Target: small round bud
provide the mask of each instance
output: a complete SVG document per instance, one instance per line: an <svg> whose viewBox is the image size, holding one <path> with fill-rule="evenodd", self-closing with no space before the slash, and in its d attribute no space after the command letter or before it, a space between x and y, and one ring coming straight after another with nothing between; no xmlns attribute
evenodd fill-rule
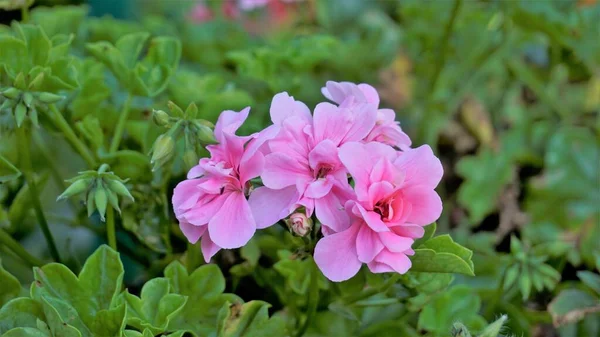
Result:
<svg viewBox="0 0 600 337"><path fill-rule="evenodd" d="M290 215L286 222L288 226L289 226L293 233L299 236L306 236L312 229L313 224L311 219L304 214L298 212Z"/></svg>
<svg viewBox="0 0 600 337"><path fill-rule="evenodd" d="M197 132L198 139L201 144L206 145L212 144L216 144L218 143L211 128L205 125L196 122L194 123L196 134Z"/></svg>
<svg viewBox="0 0 600 337"><path fill-rule="evenodd" d="M155 169L161 166L169 160L173 153L175 147L175 143L173 139L170 135L166 134L161 134L156 140L154 144L153 150L153 154L151 160L151 162L155 165Z"/></svg>
<svg viewBox="0 0 600 337"><path fill-rule="evenodd" d="M165 112L161 110L154 110L153 113L153 120L156 125L161 126L167 126L169 123L170 116Z"/></svg>

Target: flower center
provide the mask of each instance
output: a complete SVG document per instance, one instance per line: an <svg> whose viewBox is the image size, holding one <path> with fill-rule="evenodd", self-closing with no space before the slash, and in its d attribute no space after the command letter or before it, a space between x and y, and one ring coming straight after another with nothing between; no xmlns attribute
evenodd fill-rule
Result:
<svg viewBox="0 0 600 337"><path fill-rule="evenodd" d="M380 215L382 220L386 220L389 219L393 212L393 211L390 206L390 200L379 200L375 205L373 210Z"/></svg>
<svg viewBox="0 0 600 337"><path fill-rule="evenodd" d="M320 164L322 165L319 165L316 171L316 179L324 178L326 176L333 170L333 167L330 165L324 164Z"/></svg>

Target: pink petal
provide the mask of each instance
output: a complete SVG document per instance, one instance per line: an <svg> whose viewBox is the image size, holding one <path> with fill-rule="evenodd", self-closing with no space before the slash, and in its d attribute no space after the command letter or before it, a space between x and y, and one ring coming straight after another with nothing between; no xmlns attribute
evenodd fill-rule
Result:
<svg viewBox="0 0 600 337"><path fill-rule="evenodd" d="M369 178L372 183L386 181L390 183L393 187L399 186L402 184L404 177L402 171L395 167L388 158L382 157L377 161L372 170Z"/></svg>
<svg viewBox="0 0 600 337"><path fill-rule="evenodd" d="M314 139L317 142L327 139L333 142L335 146L339 146L354 122L354 117L349 109L341 109L334 105L329 103L319 103L315 108L313 117Z"/></svg>
<svg viewBox="0 0 600 337"><path fill-rule="evenodd" d="M347 130L341 142L344 143L346 142L359 141L363 140L369 133L375 125L377 114L377 109L375 105L368 103L361 103L359 104L352 104L346 107L344 104L340 105L341 114L349 116L350 123L347 126Z"/></svg>
<svg viewBox="0 0 600 337"><path fill-rule="evenodd" d="M188 240L190 243L195 244L204 233L206 232L207 226L196 226L191 224L186 221L180 221L179 225L181 230L184 235Z"/></svg>
<svg viewBox="0 0 600 337"><path fill-rule="evenodd" d="M275 95L271 103L270 114L272 122L277 125L281 125L285 119L294 116L301 118L308 123L312 122L312 116L308 107L304 103L297 101L291 96L288 95L286 91Z"/></svg>
<svg viewBox="0 0 600 337"><path fill-rule="evenodd" d="M384 247L377 234L368 226L362 225L358 233L356 241L356 246L358 258L362 263L367 263L373 260L377 254L379 254Z"/></svg>
<svg viewBox="0 0 600 337"><path fill-rule="evenodd" d="M211 218L213 218L221 209L227 199L227 195L221 195L215 196L211 195L207 195L203 204L198 204L183 214L186 220L193 225L197 226L201 226L207 224Z"/></svg>
<svg viewBox="0 0 600 337"><path fill-rule="evenodd" d="M333 178L328 179L320 178L310 183L305 190L304 193L305 196L311 198L321 198L327 195L331 191L333 184Z"/></svg>
<svg viewBox="0 0 600 337"><path fill-rule="evenodd" d="M355 182L355 188L357 196L362 200L367 197L367 190L369 183L369 178L371 170L374 164L371 160L370 154L368 153L364 144L356 142L350 142L341 146L339 150L339 157L346 169L352 176Z"/></svg>
<svg viewBox="0 0 600 337"><path fill-rule="evenodd" d="M256 229L256 224L253 218L251 209L242 192L231 192L227 197L225 202L219 211L208 223L208 229L212 240L219 246L223 248L238 248L246 244L253 235Z"/></svg>
<svg viewBox="0 0 600 337"><path fill-rule="evenodd" d="M393 162L398 158L399 152L392 147L388 145L382 143L374 142L369 142L364 145L367 152L370 153L371 158L375 159L386 158Z"/></svg>
<svg viewBox="0 0 600 337"><path fill-rule="evenodd" d="M197 165L190 169L190 170L187 175L187 179L192 179L197 178L203 175L204 173L204 169L200 166L202 165Z"/></svg>
<svg viewBox="0 0 600 337"><path fill-rule="evenodd" d="M177 214L190 208L194 206L198 200L202 192L196 187L200 181L200 180L193 179L195 180L185 180L179 183L175 188L173 193L172 202L175 213Z"/></svg>
<svg viewBox="0 0 600 337"><path fill-rule="evenodd" d="M381 215L372 211L368 211L363 208L360 204L356 204L356 208L360 211L361 216L365 221L369 227L373 230L377 232L385 232L390 230L385 223L381 219Z"/></svg>
<svg viewBox="0 0 600 337"><path fill-rule="evenodd" d="M358 87L364 95L366 99L367 102L372 103L378 106L380 102L379 96L375 88L367 84L363 83L362 84L358 84Z"/></svg>
<svg viewBox="0 0 600 337"><path fill-rule="evenodd" d="M316 170L324 165L329 166L335 170L341 164L340 160L338 156L338 148L331 140L325 139L317 144L309 153L309 164L312 169Z"/></svg>
<svg viewBox="0 0 600 337"><path fill-rule="evenodd" d="M402 190L404 201L410 203L411 207L411 211L406 220L408 222L420 225L427 225L436 221L440 216L442 212L442 202L438 194L433 190L416 186L417 187L406 188Z"/></svg>
<svg viewBox="0 0 600 337"><path fill-rule="evenodd" d="M266 156L264 169L261 177L265 186L274 189L280 189L294 185L299 181L305 182L309 182L313 180L310 168L299 163L283 153L272 153Z"/></svg>
<svg viewBox="0 0 600 337"><path fill-rule="evenodd" d="M211 258L222 248L217 245L211 240L210 235L204 235L201 242L201 249L206 263L210 263Z"/></svg>
<svg viewBox="0 0 600 337"><path fill-rule="evenodd" d="M312 148L312 143L309 138L309 135L304 131L309 125L296 116L285 119L280 131L277 136L268 142L271 153L280 152L289 156L295 160L308 166L308 155Z"/></svg>
<svg viewBox="0 0 600 337"><path fill-rule="evenodd" d="M215 136L220 143L221 141L221 135L225 132L232 134L234 134L247 118L250 111L250 106L238 112L227 110L221 113L215 126L214 132Z"/></svg>
<svg viewBox="0 0 600 337"><path fill-rule="evenodd" d="M427 144L414 149L409 149L403 152L394 163L396 167L397 167L405 172L405 177L404 186L424 186L433 189L439 184L443 174L443 168L440 161L433 153L431 149Z"/></svg>
<svg viewBox="0 0 600 337"><path fill-rule="evenodd" d="M239 177L240 183L243 187L246 182L256 177L260 176L264 168L265 162L265 158L263 154L257 151L253 156L244 161L240 163L239 172Z"/></svg>
<svg viewBox="0 0 600 337"><path fill-rule="evenodd" d="M314 258L317 265L326 277L332 281L337 282L346 280L354 276L360 269L361 263L358 259L356 248L356 238L360 225L357 223L344 231L326 236L320 240L315 247Z"/></svg>
<svg viewBox="0 0 600 337"><path fill-rule="evenodd" d="M390 227L391 231L402 237L406 237L415 239L423 237L424 233L424 228L421 226L416 225L412 224L403 224L405 225Z"/></svg>
<svg viewBox="0 0 600 337"><path fill-rule="evenodd" d="M251 193L248 201L258 229L266 228L274 224L279 220L284 218L290 214L294 205L298 201L299 195L294 185L286 188L278 190L270 189L266 187L260 187L256 189Z"/></svg>
<svg viewBox="0 0 600 337"><path fill-rule="evenodd" d="M378 234L380 239L383 244L389 251L398 253L403 252L411 248L411 247L415 239L400 236L392 232L383 232Z"/></svg>
<svg viewBox="0 0 600 337"><path fill-rule="evenodd" d="M346 229L350 226L350 220L347 213L344 208L344 205L348 199L343 198L347 195L337 189L340 189L335 186L332 192L322 198L315 199L315 212L317 217L322 224L335 232L339 232Z"/></svg>
<svg viewBox="0 0 600 337"><path fill-rule="evenodd" d="M390 196L394 192L394 187L388 181L383 181L372 184L369 188L368 192L369 198L367 202L371 210L375 204L379 201L383 200Z"/></svg>
<svg viewBox="0 0 600 337"><path fill-rule="evenodd" d="M410 269L411 265L411 261L405 254L401 253L393 253L388 250L384 249L375 258L373 262L368 264L370 270L374 273L390 272L394 271L401 274L405 273Z"/></svg>

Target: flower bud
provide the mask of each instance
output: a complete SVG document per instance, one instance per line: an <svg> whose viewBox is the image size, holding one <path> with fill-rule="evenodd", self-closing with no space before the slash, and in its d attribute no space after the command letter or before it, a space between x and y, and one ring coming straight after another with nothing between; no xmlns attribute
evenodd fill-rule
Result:
<svg viewBox="0 0 600 337"><path fill-rule="evenodd" d="M17 126L17 127L21 127L21 126L24 121L26 116L27 110L26 106L22 102L16 105L14 112L14 115Z"/></svg>
<svg viewBox="0 0 600 337"><path fill-rule="evenodd" d="M2 91L1 95L8 99L16 99L21 93L21 91L15 88L11 87L11 88L6 89L3 91Z"/></svg>
<svg viewBox="0 0 600 337"><path fill-rule="evenodd" d="M311 230L313 225L312 220L303 213L297 212L290 215L286 222L289 227L293 233L299 236L306 236Z"/></svg>
<svg viewBox="0 0 600 337"><path fill-rule="evenodd" d="M181 118L184 117L184 113L182 109L172 101L170 101L167 103L168 107L173 114L174 115Z"/></svg>
<svg viewBox="0 0 600 337"><path fill-rule="evenodd" d="M103 184L98 184L98 185L95 190L95 196L94 196L96 208L98 210L100 217L102 221L105 221L106 207L107 209L108 201L108 197L106 191L102 185Z"/></svg>
<svg viewBox="0 0 600 337"><path fill-rule="evenodd" d="M203 124L196 122L194 122L195 130L197 134L199 140L201 144L206 145L212 144L216 144L218 143L211 128Z"/></svg>
<svg viewBox="0 0 600 337"><path fill-rule="evenodd" d="M169 123L170 116L165 112L161 110L154 110L153 113L153 120L156 125L161 126L167 126Z"/></svg>
<svg viewBox="0 0 600 337"><path fill-rule="evenodd" d="M88 187L90 183L90 179L79 179L81 180L77 180L70 185L57 199L57 201L59 201L70 197L84 192Z"/></svg>
<svg viewBox="0 0 600 337"><path fill-rule="evenodd" d="M28 108L31 107L34 99L33 95L29 92L24 92L23 97L23 101Z"/></svg>
<svg viewBox="0 0 600 337"><path fill-rule="evenodd" d="M172 155L175 147L175 143L173 139L170 135L166 134L161 134L156 140L154 144L153 150L153 154L151 159L151 163L155 165L154 169L158 168L168 161Z"/></svg>
<svg viewBox="0 0 600 337"><path fill-rule="evenodd" d="M125 185L121 182L115 179L109 179L105 182L109 190L129 199L132 201L134 201L133 197Z"/></svg>
<svg viewBox="0 0 600 337"><path fill-rule="evenodd" d="M114 191L110 190L106 190L107 198L108 196L108 201L113 208L114 209L120 214L121 212L117 195Z"/></svg>
<svg viewBox="0 0 600 337"><path fill-rule="evenodd" d="M197 115L198 111L198 109L195 103L193 102L191 103L190 103L186 109L185 114L186 118L193 119L195 119Z"/></svg>
<svg viewBox="0 0 600 337"><path fill-rule="evenodd" d="M47 104L55 103L63 99L64 97L62 96L46 92L43 92L39 94L38 99L40 101Z"/></svg>

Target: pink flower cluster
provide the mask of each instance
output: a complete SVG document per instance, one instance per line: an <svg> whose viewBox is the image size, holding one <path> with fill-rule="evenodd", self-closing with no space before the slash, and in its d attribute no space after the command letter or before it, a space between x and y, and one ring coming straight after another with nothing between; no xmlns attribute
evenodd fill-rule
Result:
<svg viewBox="0 0 600 337"><path fill-rule="evenodd" d="M202 237L202 250L207 263L220 248L238 248L247 243L257 229L269 227L302 207L307 217L315 216L320 224L323 236L316 245L314 255L315 261L326 277L333 281L343 281L355 275L364 262L373 273L393 272L404 273L411 267L412 243L424 234L423 227L439 219L443 205L435 189L443 174L442 166L428 145L412 148L410 139L401 129L392 110L379 108L379 96L374 88L366 84L328 82L322 90L324 96L335 103L319 103L312 114L309 108L286 93L276 94L270 108L272 125L260 132L249 136L239 136L234 134L248 116L249 108L239 112L223 111L215 127L215 136L220 144L208 146L211 157L201 159L199 165L190 170L188 178L176 187L173 198L174 209L184 235L194 244ZM256 187L250 181L259 176L264 186Z"/></svg>

